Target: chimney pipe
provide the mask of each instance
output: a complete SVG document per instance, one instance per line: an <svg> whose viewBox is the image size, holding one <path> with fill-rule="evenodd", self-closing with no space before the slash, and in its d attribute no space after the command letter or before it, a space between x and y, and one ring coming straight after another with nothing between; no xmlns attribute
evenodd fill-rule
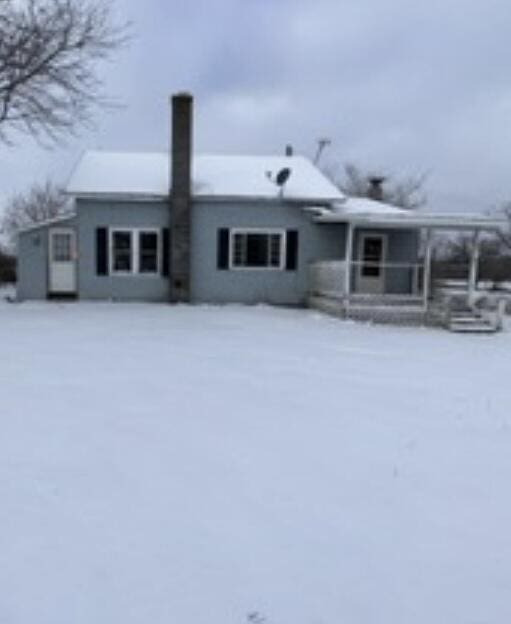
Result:
<svg viewBox="0 0 511 624"><path fill-rule="evenodd" d="M288 157L292 157L294 152L293 147L291 144L287 144L285 150L285 155Z"/></svg>
<svg viewBox="0 0 511 624"><path fill-rule="evenodd" d="M373 176L369 178L368 196L372 199L376 201L383 201L383 185L385 181L385 177L379 176Z"/></svg>
<svg viewBox="0 0 511 624"><path fill-rule="evenodd" d="M172 235L170 273L170 299L174 302L190 302L190 267L191 203L191 185L193 118L193 97L188 93L177 93L172 98L172 130L171 153L171 195L170 226Z"/></svg>

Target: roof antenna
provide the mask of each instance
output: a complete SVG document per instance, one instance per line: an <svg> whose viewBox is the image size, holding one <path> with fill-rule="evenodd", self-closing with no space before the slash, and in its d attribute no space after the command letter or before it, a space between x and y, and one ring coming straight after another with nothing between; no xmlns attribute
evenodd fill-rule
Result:
<svg viewBox="0 0 511 624"><path fill-rule="evenodd" d="M331 139L327 137L322 137L317 140L318 145L315 157L313 162L316 166L318 165L323 152L324 151L326 147L330 146L332 143Z"/></svg>

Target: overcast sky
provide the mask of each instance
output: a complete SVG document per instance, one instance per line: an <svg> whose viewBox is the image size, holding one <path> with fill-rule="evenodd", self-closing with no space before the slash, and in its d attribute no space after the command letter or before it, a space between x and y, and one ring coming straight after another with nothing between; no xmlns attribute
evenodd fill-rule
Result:
<svg viewBox="0 0 511 624"><path fill-rule="evenodd" d="M15 147L0 146L0 199L48 177L64 183L83 149L166 150L169 143L169 93L186 89L196 96L196 151L227 153L281 153L288 142L299 152L313 157L318 137L329 137L333 144L324 154L324 164L335 167L351 161L373 171L399 176L428 172L427 189L431 208L484 210L511 197L511 71L510 52L511 2L507 0L449 0L422 2L400 0L114 0L118 16L131 21L135 40L102 70L106 91L124 104L119 111L98 113L96 127L51 152L21 137Z"/></svg>

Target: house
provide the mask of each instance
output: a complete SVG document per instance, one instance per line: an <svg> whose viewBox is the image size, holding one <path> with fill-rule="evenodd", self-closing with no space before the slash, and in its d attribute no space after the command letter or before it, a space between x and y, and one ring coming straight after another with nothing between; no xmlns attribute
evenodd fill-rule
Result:
<svg viewBox="0 0 511 624"><path fill-rule="evenodd" d="M427 311L431 297L430 270L432 230L439 228L474 231L474 252L466 292L474 293L477 281L477 241L480 233L501 227L500 220L482 216L440 215L406 211L375 200L347 198L306 158L290 154L281 156L239 156L195 155L192 148L193 100L187 93L172 97L172 131L171 154L87 152L71 176L66 190L74 200L73 213L55 220L30 227L19 234L19 270L18 296L19 300L70 297L91 300L193 302L224 303L228 302L331 306L343 314L354 314L357 310L392 305L392 309L422 315Z"/></svg>

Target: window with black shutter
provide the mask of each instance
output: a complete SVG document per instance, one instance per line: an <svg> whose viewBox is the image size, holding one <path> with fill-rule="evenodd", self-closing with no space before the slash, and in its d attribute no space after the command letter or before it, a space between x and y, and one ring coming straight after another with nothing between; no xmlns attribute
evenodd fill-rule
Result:
<svg viewBox="0 0 511 624"><path fill-rule="evenodd" d="M231 253L230 262L230 268L235 269L271 269L280 270L285 267L285 232L281 230L263 229L244 230L236 228L230 231L230 249Z"/></svg>

